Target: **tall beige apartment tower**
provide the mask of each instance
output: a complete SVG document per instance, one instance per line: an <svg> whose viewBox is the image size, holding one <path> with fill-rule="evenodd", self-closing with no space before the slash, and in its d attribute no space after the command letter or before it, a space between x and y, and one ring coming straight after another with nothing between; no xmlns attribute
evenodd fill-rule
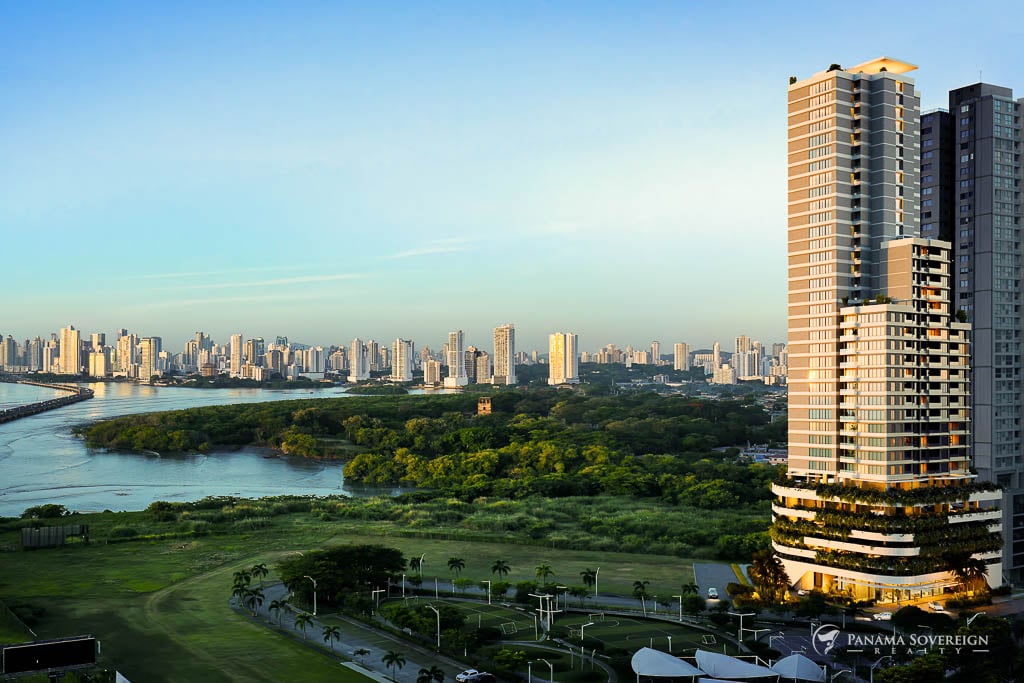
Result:
<svg viewBox="0 0 1024 683"><path fill-rule="evenodd" d="M772 545L796 587L888 602L940 594L955 583L953 569L972 561L985 563L989 585L1001 584L999 491L989 484L977 483L970 469L969 325L959 322L951 304L950 243L918 238L919 97L908 74L917 67L887 57L844 69L835 65L802 81L791 80L788 95L788 201L789 455L788 480L774 485Z"/></svg>
<svg viewBox="0 0 1024 683"><path fill-rule="evenodd" d="M557 332L549 335L549 373L548 384L553 386L579 383L579 373L578 334Z"/></svg>
<svg viewBox="0 0 1024 683"><path fill-rule="evenodd" d="M505 324L494 328L494 351L492 384L499 385L513 385L517 383L515 371L515 330L513 324ZM478 377L478 382L484 381Z"/></svg>
<svg viewBox="0 0 1024 683"><path fill-rule="evenodd" d="M76 329L72 324L67 327L60 330L60 372L64 374L77 375L81 373L82 366L81 361L81 340L80 331Z"/></svg>

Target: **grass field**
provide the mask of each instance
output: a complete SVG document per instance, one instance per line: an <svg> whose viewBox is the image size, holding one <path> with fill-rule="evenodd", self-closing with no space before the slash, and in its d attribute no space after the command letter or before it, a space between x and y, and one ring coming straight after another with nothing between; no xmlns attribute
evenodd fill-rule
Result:
<svg viewBox="0 0 1024 683"><path fill-rule="evenodd" d="M142 540L113 544L74 545L58 549L20 551L17 530L0 533L0 548L6 548L0 563L0 600L22 615L42 639L90 633L101 640L104 661L123 671L132 681L278 681L292 679L298 670L306 681L355 681L361 679L326 656L317 654L307 646L251 622L228 608L232 571L264 561L271 567L286 552L347 543L377 543L400 548L408 557L424 555L424 580L453 577L446 564L449 557L462 557L466 565L460 575L478 580L498 578L489 571L495 559L507 560L512 569L506 581L534 580L536 566L547 561L556 574L550 579L578 585L580 570L600 567L600 592L629 593L635 579L650 581L650 591L669 594L693 578L690 562L667 556L559 550L549 551L533 546L359 534L344 525L302 513L275 516L268 527L254 530L239 526L233 533L185 539ZM97 539L104 528L120 525L144 527L146 513L110 513L76 518L76 522L90 524ZM13 640L25 640L15 629Z"/></svg>
<svg viewBox="0 0 1024 683"><path fill-rule="evenodd" d="M557 619L554 628L554 634L572 643L579 644L579 628L583 626L583 642L589 647L597 646L604 650L620 649L632 652L642 647L649 647L668 652L671 637L671 653L678 655L692 655L696 649L712 650L723 653L723 646L728 649L727 654L737 654L735 647L720 636L698 629L665 621L643 620L614 615L602 615L598 617L595 613L590 615L573 614Z"/></svg>

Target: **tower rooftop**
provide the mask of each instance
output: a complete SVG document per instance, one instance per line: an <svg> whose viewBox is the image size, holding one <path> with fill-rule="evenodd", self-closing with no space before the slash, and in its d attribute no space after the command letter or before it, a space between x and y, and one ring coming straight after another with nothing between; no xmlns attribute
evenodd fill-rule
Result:
<svg viewBox="0 0 1024 683"><path fill-rule="evenodd" d="M897 74L901 74L916 70L918 66L888 57L883 56L846 69L847 72L852 73L876 74L884 71Z"/></svg>

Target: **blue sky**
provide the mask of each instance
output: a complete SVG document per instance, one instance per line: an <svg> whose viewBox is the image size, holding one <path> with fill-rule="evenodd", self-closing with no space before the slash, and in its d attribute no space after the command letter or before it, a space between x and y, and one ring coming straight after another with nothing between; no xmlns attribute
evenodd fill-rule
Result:
<svg viewBox="0 0 1024 683"><path fill-rule="evenodd" d="M0 227L5 283L0 332L22 339L72 323L87 332L127 329L161 337L174 351L199 328L223 343L232 332L328 345L359 337L390 341L399 335L438 348L448 329L464 328L468 342L487 347L493 325L514 321L521 349L542 348L550 331L576 331L583 347L685 341L702 347L744 333L769 343L785 337L785 97L787 78L885 55L919 64L915 77L926 109L944 105L947 90L983 79L1024 90L1024 11L1014 2L932 3L927 16L905 3L694 3L295 3L6 3L0 20Z"/></svg>

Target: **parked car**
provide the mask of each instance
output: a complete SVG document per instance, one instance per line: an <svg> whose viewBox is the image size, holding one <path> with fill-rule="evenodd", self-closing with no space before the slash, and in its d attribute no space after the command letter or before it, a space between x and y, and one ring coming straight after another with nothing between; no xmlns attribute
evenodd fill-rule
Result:
<svg viewBox="0 0 1024 683"><path fill-rule="evenodd" d="M466 683L470 678L479 674L480 672L475 669L468 669L456 675L455 680L460 683Z"/></svg>
<svg viewBox="0 0 1024 683"><path fill-rule="evenodd" d="M803 597L807 595L807 591L801 588L797 590L797 595L801 597Z"/></svg>
<svg viewBox="0 0 1024 683"><path fill-rule="evenodd" d="M928 607L932 610L936 612L944 612L944 606L938 602L934 601L928 603Z"/></svg>
<svg viewBox="0 0 1024 683"><path fill-rule="evenodd" d="M877 621L892 621L893 612L879 612L874 614L872 618Z"/></svg>
<svg viewBox="0 0 1024 683"><path fill-rule="evenodd" d="M710 587L707 592L708 599L718 599L719 595L716 587Z"/></svg>

